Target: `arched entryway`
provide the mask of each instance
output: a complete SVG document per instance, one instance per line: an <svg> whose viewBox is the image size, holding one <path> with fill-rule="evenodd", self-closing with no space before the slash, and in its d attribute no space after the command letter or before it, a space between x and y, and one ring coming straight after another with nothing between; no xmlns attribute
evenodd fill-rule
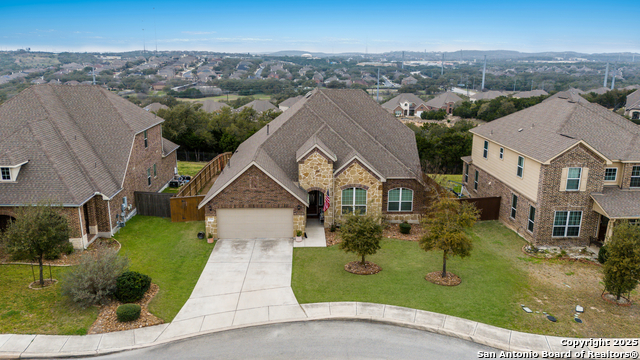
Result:
<svg viewBox="0 0 640 360"><path fill-rule="evenodd" d="M4 231L8 226L9 222L15 221L15 218L11 216L7 215L0 215L0 232Z"/></svg>
<svg viewBox="0 0 640 360"><path fill-rule="evenodd" d="M323 207L324 203L324 193L319 190L312 190L308 192L309 200L309 206L307 210L307 217L314 218L318 218L322 212Z"/></svg>

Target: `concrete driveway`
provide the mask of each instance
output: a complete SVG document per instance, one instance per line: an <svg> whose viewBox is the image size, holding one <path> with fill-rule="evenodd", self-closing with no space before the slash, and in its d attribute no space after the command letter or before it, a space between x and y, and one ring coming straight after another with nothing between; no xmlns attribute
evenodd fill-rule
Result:
<svg viewBox="0 0 640 360"><path fill-rule="evenodd" d="M306 318L305 313L299 305L291 287L293 239L266 239L264 240L219 240L216 245L190 297L173 321L162 334L158 340L194 333L239 325L268 322L276 320Z"/></svg>

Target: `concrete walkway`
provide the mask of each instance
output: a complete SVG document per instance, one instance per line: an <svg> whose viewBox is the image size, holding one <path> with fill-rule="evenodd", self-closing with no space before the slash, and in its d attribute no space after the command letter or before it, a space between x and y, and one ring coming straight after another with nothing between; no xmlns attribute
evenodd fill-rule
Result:
<svg viewBox="0 0 640 360"><path fill-rule="evenodd" d="M307 238L303 238L302 242L294 242L294 247L326 247L326 239L325 235L324 226L319 219L315 218L308 218L306 225L306 232Z"/></svg>
<svg viewBox="0 0 640 360"><path fill-rule="evenodd" d="M113 333L79 336L28 335L0 334L0 358L68 357L104 354L151 346L199 335L244 327L289 322L331 319L349 319L380 322L419 329L464 339L506 351L533 351L540 354L544 351L578 351L583 350L601 352L640 351L640 346L626 347L568 348L560 343L564 338L531 334L508 330L456 317L425 311L389 305L355 302L341 302L306 304L299 305L291 288L293 240L288 239L270 240L224 240L218 241L192 294L172 323Z"/></svg>

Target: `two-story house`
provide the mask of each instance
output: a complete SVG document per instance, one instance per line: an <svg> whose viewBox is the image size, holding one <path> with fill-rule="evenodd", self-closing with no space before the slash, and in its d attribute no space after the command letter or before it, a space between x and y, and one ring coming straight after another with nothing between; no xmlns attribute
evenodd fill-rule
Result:
<svg viewBox="0 0 640 360"><path fill-rule="evenodd" d="M365 213L385 216L389 221L417 223L424 209L424 190L421 168L414 133L377 104L368 94L360 90L314 90L282 114L241 144L199 206L205 210L207 232L218 238L268 238L291 237L299 230L304 232L308 217L324 217L324 227L340 222L344 214ZM328 208L323 207L328 194L330 204Z"/></svg>
<svg viewBox="0 0 640 360"><path fill-rule="evenodd" d="M134 191L160 191L173 177L176 167L176 145L162 137L161 118L98 86L36 85L23 91L0 106L0 226L4 226L15 217L15 207L48 202L62 206L61 210L68 218L71 229L71 241L76 248L84 248L98 237L111 237L120 225L136 213Z"/></svg>
<svg viewBox="0 0 640 360"><path fill-rule="evenodd" d="M473 139L472 155L464 158L463 181L471 197L501 197L500 221L536 245L585 245L593 238L604 240L609 238L614 222L640 219L640 127L601 106L584 101L577 101L569 94L561 94L539 104L472 129Z"/></svg>

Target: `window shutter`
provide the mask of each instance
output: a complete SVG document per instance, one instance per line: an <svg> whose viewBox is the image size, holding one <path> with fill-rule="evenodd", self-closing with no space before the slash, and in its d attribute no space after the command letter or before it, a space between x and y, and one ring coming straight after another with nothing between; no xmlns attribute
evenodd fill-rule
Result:
<svg viewBox="0 0 640 360"><path fill-rule="evenodd" d="M589 169L588 168L584 168L582 169L580 187L580 191L586 191L588 176Z"/></svg>
<svg viewBox="0 0 640 360"><path fill-rule="evenodd" d="M561 180L560 187L560 191L566 191L566 187L568 172L568 168L563 168L561 174Z"/></svg>

